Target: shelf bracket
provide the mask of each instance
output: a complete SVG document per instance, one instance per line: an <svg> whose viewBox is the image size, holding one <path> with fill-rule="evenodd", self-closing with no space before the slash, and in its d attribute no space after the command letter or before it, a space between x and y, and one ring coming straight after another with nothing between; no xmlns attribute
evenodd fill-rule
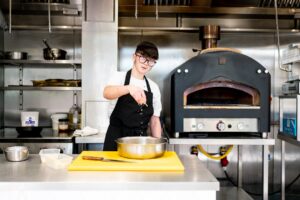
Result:
<svg viewBox="0 0 300 200"><path fill-rule="evenodd" d="M48 30L50 34L52 32L51 21L51 0L48 0Z"/></svg>
<svg viewBox="0 0 300 200"><path fill-rule="evenodd" d="M73 68L73 79L76 80L77 80L78 77L77 66L76 64L72 64ZM73 91L73 105L76 104L77 105L78 104L78 100L77 91Z"/></svg>
<svg viewBox="0 0 300 200"><path fill-rule="evenodd" d="M21 63L19 66L19 86L23 86L23 66ZM19 90L19 110L23 110L23 90Z"/></svg>
<svg viewBox="0 0 300 200"><path fill-rule="evenodd" d="M9 0L9 34L13 33L12 32L12 0Z"/></svg>

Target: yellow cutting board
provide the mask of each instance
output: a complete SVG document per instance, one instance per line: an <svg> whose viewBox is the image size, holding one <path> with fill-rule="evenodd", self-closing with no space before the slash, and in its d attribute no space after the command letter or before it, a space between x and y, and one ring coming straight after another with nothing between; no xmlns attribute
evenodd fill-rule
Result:
<svg viewBox="0 0 300 200"><path fill-rule="evenodd" d="M68 171L183 171L184 167L181 162L176 153L171 151L167 151L163 156L158 158L141 160L133 159L129 159L120 157L116 151L83 151L68 167ZM89 160L83 160L81 156L92 156L103 157L108 159L112 159L125 160L131 161L131 163L121 162L113 162Z"/></svg>

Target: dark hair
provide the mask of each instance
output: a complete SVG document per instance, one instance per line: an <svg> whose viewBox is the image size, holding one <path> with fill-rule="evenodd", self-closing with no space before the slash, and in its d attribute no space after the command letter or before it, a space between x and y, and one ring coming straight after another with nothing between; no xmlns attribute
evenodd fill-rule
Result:
<svg viewBox="0 0 300 200"><path fill-rule="evenodd" d="M154 44L150 42L144 41L140 43L137 46L135 53L138 53L146 57L147 57L157 60L159 58L158 49L155 44Z"/></svg>

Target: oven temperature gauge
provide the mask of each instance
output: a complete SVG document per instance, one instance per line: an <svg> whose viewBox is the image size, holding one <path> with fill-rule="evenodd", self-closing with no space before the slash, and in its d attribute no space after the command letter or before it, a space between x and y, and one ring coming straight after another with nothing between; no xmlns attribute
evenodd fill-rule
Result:
<svg viewBox="0 0 300 200"><path fill-rule="evenodd" d="M224 131L226 127L224 122L220 121L219 121L216 126L217 130L222 131Z"/></svg>

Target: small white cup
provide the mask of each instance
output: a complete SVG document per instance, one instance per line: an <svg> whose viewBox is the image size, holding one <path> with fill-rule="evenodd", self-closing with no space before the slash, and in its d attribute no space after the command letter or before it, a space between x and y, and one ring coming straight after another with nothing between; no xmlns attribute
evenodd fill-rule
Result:
<svg viewBox="0 0 300 200"><path fill-rule="evenodd" d="M21 114L21 126L23 127L32 126L37 127L39 123L39 112L32 112L22 111Z"/></svg>

